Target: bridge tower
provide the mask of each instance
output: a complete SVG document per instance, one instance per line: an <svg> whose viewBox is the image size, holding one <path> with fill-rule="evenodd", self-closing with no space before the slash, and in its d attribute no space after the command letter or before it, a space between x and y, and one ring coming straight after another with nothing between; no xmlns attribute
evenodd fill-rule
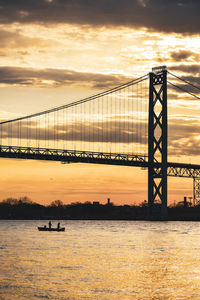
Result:
<svg viewBox="0 0 200 300"><path fill-rule="evenodd" d="M151 73L149 75L149 111L148 134L148 159L149 163L148 172L148 199L149 219L159 218L164 219L167 217L167 132L168 128L167 123L167 71L165 66L161 67L153 68Z"/></svg>
<svg viewBox="0 0 200 300"><path fill-rule="evenodd" d="M193 205L195 206L200 204L200 178L198 177L193 177Z"/></svg>

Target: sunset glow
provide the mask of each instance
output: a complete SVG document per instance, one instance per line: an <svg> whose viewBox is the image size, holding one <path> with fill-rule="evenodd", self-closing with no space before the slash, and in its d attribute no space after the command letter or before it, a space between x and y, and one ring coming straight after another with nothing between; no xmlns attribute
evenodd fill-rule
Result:
<svg viewBox="0 0 200 300"><path fill-rule="evenodd" d="M142 1L86 1L82 0L72 1L35 0L33 1L14 1L11 6L8 1L0 1L0 38L1 42L0 55L1 120L11 119L38 112L78 100L114 87L148 73L155 66L166 65L169 71L200 87L200 57L199 16L200 2L195 0L189 1ZM127 204L140 203L147 198L147 171L132 167L79 164L63 165L57 162L44 162L27 160L1 159L1 173L0 198L27 196L34 201L44 204L49 204L52 200L60 199L65 203L91 201L99 201L104 204L109 196L114 204ZM178 91L171 85L168 90L169 132L169 160L178 160L190 163L200 163L200 123L199 119L200 109L200 100L187 96L182 92ZM182 200L184 196L192 196L192 179L169 178L169 203ZM108 112L104 121L108 123L112 121ZM85 111L85 119L90 119ZM189 91L195 94L200 91Z"/></svg>

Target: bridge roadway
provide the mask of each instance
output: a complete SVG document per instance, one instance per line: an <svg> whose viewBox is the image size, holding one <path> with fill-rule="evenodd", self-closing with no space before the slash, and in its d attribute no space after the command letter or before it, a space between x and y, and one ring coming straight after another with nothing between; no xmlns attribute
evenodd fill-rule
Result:
<svg viewBox="0 0 200 300"><path fill-rule="evenodd" d="M6 146L0 145L0 157L6 158L25 159L42 160L55 161L59 161L62 163L86 163L101 164L116 165L131 166L140 167L145 170L149 165L148 160L148 156L143 155L125 154L110 153L98 152L84 151L70 150L41 148L14 146ZM168 176L183 177L200 178L200 165L181 163L176 163L168 162L168 168L167 170ZM158 169L158 173L159 171L160 163L156 162L155 165Z"/></svg>

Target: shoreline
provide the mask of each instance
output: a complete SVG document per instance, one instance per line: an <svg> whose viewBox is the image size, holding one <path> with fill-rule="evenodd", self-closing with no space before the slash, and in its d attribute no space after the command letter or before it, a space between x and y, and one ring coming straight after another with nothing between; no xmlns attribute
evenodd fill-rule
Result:
<svg viewBox="0 0 200 300"><path fill-rule="evenodd" d="M50 220L55 221L140 221L159 222L173 222L171 221L178 222L200 222L200 217L198 218L168 218L164 219L158 218L154 218L148 219L150 218L134 218L136 219L130 218L69 218L62 218L54 217L50 217L48 218L0 218L0 221L24 221L46 221Z"/></svg>

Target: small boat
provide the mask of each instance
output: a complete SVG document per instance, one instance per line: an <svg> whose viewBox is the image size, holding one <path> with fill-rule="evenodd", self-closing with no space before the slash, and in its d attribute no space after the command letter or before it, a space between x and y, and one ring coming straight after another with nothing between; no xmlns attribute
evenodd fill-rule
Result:
<svg viewBox="0 0 200 300"><path fill-rule="evenodd" d="M61 232L65 231L65 227L58 227L54 228L50 227L51 228L44 226L42 227L38 227L38 230L41 231L56 231L58 232L63 231Z"/></svg>

